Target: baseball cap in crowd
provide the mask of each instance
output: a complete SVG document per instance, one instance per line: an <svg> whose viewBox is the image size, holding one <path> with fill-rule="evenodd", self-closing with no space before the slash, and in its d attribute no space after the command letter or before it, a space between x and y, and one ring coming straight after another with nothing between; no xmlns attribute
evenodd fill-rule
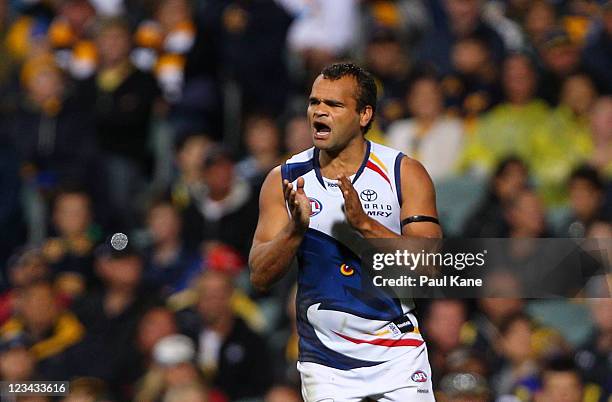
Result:
<svg viewBox="0 0 612 402"><path fill-rule="evenodd" d="M192 361L195 357L195 346L192 340L187 336L179 334L175 334L164 337L156 343L153 349L153 357L155 362L160 365L167 366L172 366Z"/></svg>
<svg viewBox="0 0 612 402"><path fill-rule="evenodd" d="M240 253L230 246L219 243L211 245L206 251L205 260L206 268L217 271L226 273L232 276L236 276L246 268L246 263L240 254Z"/></svg>

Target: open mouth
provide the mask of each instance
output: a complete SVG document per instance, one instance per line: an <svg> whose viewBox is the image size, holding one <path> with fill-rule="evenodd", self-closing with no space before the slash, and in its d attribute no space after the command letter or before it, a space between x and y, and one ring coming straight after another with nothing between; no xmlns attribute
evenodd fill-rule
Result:
<svg viewBox="0 0 612 402"><path fill-rule="evenodd" d="M313 122L313 127L315 131L315 138L325 138L330 134L331 130L331 129L327 124L320 122Z"/></svg>

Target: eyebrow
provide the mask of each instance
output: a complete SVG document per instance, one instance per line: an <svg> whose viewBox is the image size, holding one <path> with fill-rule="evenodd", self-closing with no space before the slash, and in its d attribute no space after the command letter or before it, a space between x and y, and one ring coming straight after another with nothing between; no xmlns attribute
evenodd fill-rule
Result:
<svg viewBox="0 0 612 402"><path fill-rule="evenodd" d="M345 104L340 101L332 99L321 99L314 97L310 96L312 97L309 97L309 103L317 103L321 102L326 104L330 106L345 106L343 105Z"/></svg>

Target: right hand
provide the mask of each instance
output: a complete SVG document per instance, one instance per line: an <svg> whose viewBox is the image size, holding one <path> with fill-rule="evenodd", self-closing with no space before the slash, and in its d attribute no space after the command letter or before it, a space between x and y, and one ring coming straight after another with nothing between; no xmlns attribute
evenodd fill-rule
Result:
<svg viewBox="0 0 612 402"><path fill-rule="evenodd" d="M304 231L309 227L309 225L311 210L310 200L306 195L304 191L304 178L298 177L296 184L296 189L287 179L283 180L283 186L284 196L288 206L292 220L299 230Z"/></svg>

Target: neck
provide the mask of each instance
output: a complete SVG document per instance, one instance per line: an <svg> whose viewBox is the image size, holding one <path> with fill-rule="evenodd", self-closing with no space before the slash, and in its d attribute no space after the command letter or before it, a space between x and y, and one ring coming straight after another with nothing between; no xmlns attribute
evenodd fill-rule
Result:
<svg viewBox="0 0 612 402"><path fill-rule="evenodd" d="M348 177L356 173L362 163L367 147L365 138L362 135L354 137L344 148L337 152L326 150L320 150L319 158L322 174L327 177L335 179L337 175L343 174Z"/></svg>

